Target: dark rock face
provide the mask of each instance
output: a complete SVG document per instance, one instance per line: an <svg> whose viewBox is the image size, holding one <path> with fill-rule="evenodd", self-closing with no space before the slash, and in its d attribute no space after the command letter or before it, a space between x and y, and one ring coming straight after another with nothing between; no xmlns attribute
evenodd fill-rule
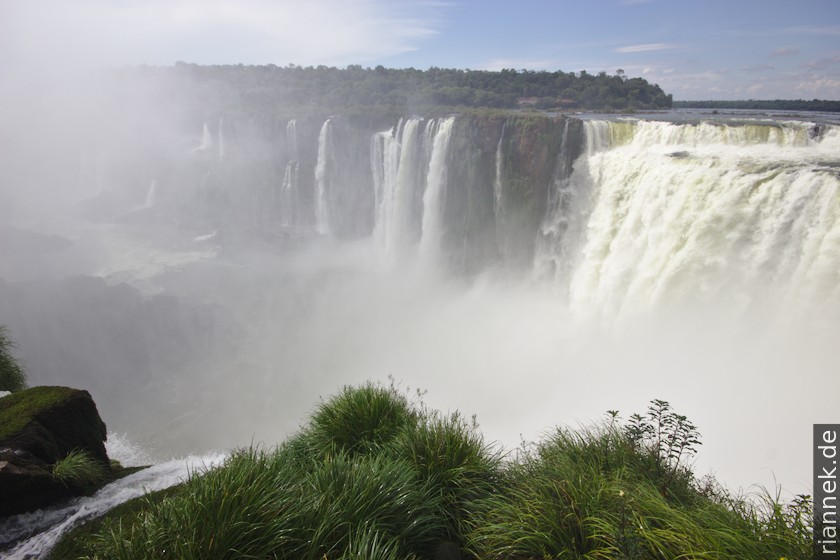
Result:
<svg viewBox="0 0 840 560"><path fill-rule="evenodd" d="M0 517L16 514L41 508L64 499L82 494L79 490L63 484L55 479L51 473L50 466L35 458L30 454L20 449L2 448L0 452Z"/></svg>
<svg viewBox="0 0 840 560"><path fill-rule="evenodd" d="M0 517L36 509L65 498L84 493L85 488L74 488L55 479L52 475L52 466L74 450L85 451L91 458L107 467L110 463L105 449L106 427L99 415L95 404L88 392L64 387L37 387L0 398Z"/></svg>

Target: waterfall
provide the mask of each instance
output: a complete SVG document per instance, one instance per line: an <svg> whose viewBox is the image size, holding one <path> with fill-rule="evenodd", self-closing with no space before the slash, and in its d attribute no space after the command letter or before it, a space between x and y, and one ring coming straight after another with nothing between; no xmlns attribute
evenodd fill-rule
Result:
<svg viewBox="0 0 840 560"><path fill-rule="evenodd" d="M298 180L298 162L288 162L285 168L281 189L281 196L279 201L281 221L281 225L286 226L294 225L295 217L295 208L296 192Z"/></svg>
<svg viewBox="0 0 840 560"><path fill-rule="evenodd" d="M283 180L281 187L280 206L281 225L288 226L294 225L295 221L295 210L298 198L298 173L299 167L296 126L296 122L294 119L287 123L286 130L287 162L285 168Z"/></svg>
<svg viewBox="0 0 840 560"><path fill-rule="evenodd" d="M288 162L297 162L299 159L297 138L296 119L291 119L286 126L286 138L288 157Z"/></svg>
<svg viewBox="0 0 840 560"><path fill-rule="evenodd" d="M426 187L423 197L423 212L420 248L420 256L424 261L433 263L437 261L443 239L444 219L444 206L447 183L447 155L455 118L451 117L441 122L435 135L431 153Z"/></svg>
<svg viewBox="0 0 840 560"><path fill-rule="evenodd" d="M412 197L417 188L416 180L421 164L421 157L418 151L419 143L420 119L409 119L404 125L400 139L399 163L395 178L392 174L389 178L394 180L385 183L386 203L390 203L391 207L386 223L386 230L389 234L386 240L386 247L392 251L403 249L409 245L413 238L411 225L413 210Z"/></svg>
<svg viewBox="0 0 840 560"><path fill-rule="evenodd" d="M147 208L152 208L156 205L156 200L157 182L155 178L151 181L146 195L144 207Z"/></svg>
<svg viewBox="0 0 840 560"><path fill-rule="evenodd" d="M319 134L318 145L318 152L315 173L315 219L316 231L320 234L327 234L331 233L330 221L330 210L329 200L331 187L328 174L329 173L330 141L331 120L327 119L322 126Z"/></svg>
<svg viewBox="0 0 840 560"><path fill-rule="evenodd" d="M601 121L587 127L607 149L585 153L594 204L586 225L585 239L571 277L569 295L574 310L614 318L674 304L719 305L734 313L786 306L788 311L801 312L840 308L840 192L838 132L834 126L820 140L809 137L809 125L801 123L732 125L709 123L693 125L646 121L623 123ZM572 183L580 180L576 168Z"/></svg>
<svg viewBox="0 0 840 560"><path fill-rule="evenodd" d="M212 149L213 145L213 138L209 128L206 123L203 125L201 142L200 145L192 150L193 154L199 153L206 152Z"/></svg>
<svg viewBox="0 0 840 560"><path fill-rule="evenodd" d="M395 129L375 134L371 143L371 163L374 180L376 214L374 236L390 257L405 254L408 249L416 244L420 237L420 222L423 209L420 205L421 195L426 188L428 161L431 151L431 141L437 127L434 119L424 122L418 117L399 122Z"/></svg>
<svg viewBox="0 0 840 560"><path fill-rule="evenodd" d="M487 138L469 131L470 119L463 119L455 131L455 117L431 119L407 116L386 131L366 130L349 121L326 119L315 137L304 135L300 120L285 122L285 153L272 163L270 183L253 198L270 189L281 225L289 226L311 221L300 215L300 204L313 213L315 230L342 238L372 237L386 255L437 259L442 249L460 251L461 260L454 268L469 274L501 261L512 270L527 268L538 278L549 279L574 308L613 316L701 296L710 301L721 293L734 300L731 309L755 307L764 297L789 298L783 287L793 285L824 293L832 284L834 199L838 146L838 126L794 122L672 122L629 119L602 120L548 119L529 129L514 118L492 128L498 136ZM226 137L225 123L220 120L218 137L203 127L202 150L218 153ZM209 186L201 191L208 201L226 178L215 170ZM300 181L309 181L314 191L300 192ZM150 186L145 204L154 204L155 188ZM545 150L544 134L550 135L553 154ZM240 218L228 212L223 216L232 223ZM462 230L444 232L456 222ZM365 145L350 145L364 136ZM776 223L764 214L776 212ZM460 154L454 152L456 133Z"/></svg>
<svg viewBox="0 0 840 560"><path fill-rule="evenodd" d="M562 293L567 290L571 273L575 266L580 242L589 212L589 204L592 185L588 163L591 156L606 147L609 127L603 127L599 121L591 121L584 123L585 150L575 163L571 159L572 148L569 144L569 120L566 118L560 146L548 190L545 214L538 234L534 265L535 275L539 278L552 278Z"/></svg>
<svg viewBox="0 0 840 560"><path fill-rule="evenodd" d="M497 144L495 158L494 197L494 210L497 244L502 235L503 217L503 144L507 122L503 123L499 139Z"/></svg>
<svg viewBox="0 0 840 560"><path fill-rule="evenodd" d="M374 203L375 213L374 236L380 246L384 247L387 251L391 244L392 235L389 229L392 221L391 217L394 210L394 189L399 163L400 149L399 136L402 130L402 119L394 129L374 134L371 139L371 165L374 184Z"/></svg>

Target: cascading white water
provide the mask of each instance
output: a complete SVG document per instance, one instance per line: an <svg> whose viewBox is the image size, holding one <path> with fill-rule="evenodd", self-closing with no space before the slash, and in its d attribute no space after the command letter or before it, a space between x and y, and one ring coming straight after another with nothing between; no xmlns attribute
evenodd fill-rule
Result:
<svg viewBox="0 0 840 560"><path fill-rule="evenodd" d="M192 473L219 465L226 458L222 453L198 457L191 457L169 461L140 471L107 485L92 496L79 498L58 506L6 518L0 521L0 544L17 542L12 548L1 553L4 559L21 560L40 557L48 553L64 534L86 521L100 516L118 505L147 493L165 489L183 481Z"/></svg>
<svg viewBox="0 0 840 560"><path fill-rule="evenodd" d="M431 156L433 149L434 140L440 124L440 119L429 119L426 123L423 138L423 150L424 158L427 163L426 172L428 168L428 160ZM425 181L428 178L424 178Z"/></svg>
<svg viewBox="0 0 840 560"><path fill-rule="evenodd" d="M320 234L327 234L331 233L330 221L329 194L330 185L329 182L328 171L330 152L329 145L331 141L331 120L327 119L322 126L319 134L318 145L318 153L315 174L315 185L316 189L315 196L315 220L316 231Z"/></svg>
<svg viewBox="0 0 840 560"><path fill-rule="evenodd" d="M279 203L281 218L281 224L285 226L293 225L294 219L294 195L297 183L298 171L297 162L290 162L286 165L281 189L281 194Z"/></svg>
<svg viewBox="0 0 840 560"><path fill-rule="evenodd" d="M281 194L279 203L281 219L281 224L287 226L293 225L295 217L295 207L297 198L299 161L297 141L296 122L294 119L288 122L286 126L287 163L285 168L283 180L281 187Z"/></svg>
<svg viewBox="0 0 840 560"><path fill-rule="evenodd" d="M427 183L423 198L423 213L420 246L420 258L428 263L436 263L441 247L444 221L443 208L447 183L447 159L450 141L456 117L449 117L440 123L434 138L429 166Z"/></svg>
<svg viewBox="0 0 840 560"><path fill-rule="evenodd" d="M398 139L402 132L403 123L401 119L395 130L390 130L374 134L371 139L371 166L374 183L374 199L375 213L374 236L380 246L384 247L388 251L392 237L389 231L389 227L392 221L391 216L394 211L394 187L399 166L400 148L400 143Z"/></svg>
<svg viewBox="0 0 840 560"><path fill-rule="evenodd" d="M146 195L144 207L147 208L152 208L156 205L157 187L157 182L155 178L151 181Z"/></svg>
<svg viewBox="0 0 840 560"><path fill-rule="evenodd" d="M374 182L376 217L375 221L374 236L387 255L392 258L407 254L408 250L415 245L420 237L420 215L424 210L418 206L419 195L427 190L429 160L433 151L433 142L439 123L434 119L427 120L412 118L405 121L401 120L396 129L374 134L371 143L371 165Z"/></svg>
<svg viewBox="0 0 840 560"><path fill-rule="evenodd" d="M286 124L286 142L289 162L296 162L299 160L296 120L292 119Z"/></svg>
<svg viewBox="0 0 840 560"><path fill-rule="evenodd" d="M192 152L194 154L199 153L206 152L212 149L213 145L213 138L209 128L206 123L203 125L201 142L198 147L194 148Z"/></svg>
<svg viewBox="0 0 840 560"><path fill-rule="evenodd" d="M648 121L612 122L587 122L586 133L590 149L609 144L605 149L584 153L594 204L586 225L584 240L570 279L569 295L573 309L583 314L612 319L673 305L718 305L736 314L751 311L772 300L774 309L786 304L788 311L814 311L802 307L840 308L840 136L836 127L830 127L821 139L810 139L808 123L730 125L706 123L695 125ZM580 187L578 168L572 178L572 188Z"/></svg>
<svg viewBox="0 0 840 560"><path fill-rule="evenodd" d="M507 123L504 122L496 148L495 161L494 194L494 209L495 225L497 240L501 237L503 220L503 143Z"/></svg>
<svg viewBox="0 0 840 560"><path fill-rule="evenodd" d="M602 143L597 140L600 131L590 126L594 123L585 123L584 133L588 140L592 136L593 141L587 141L585 150L573 167L570 154L569 139L569 119L564 121L564 129L559 152L556 158L548 193L546 209L538 237L534 265L535 275L539 278L552 278L562 291L567 290L570 273L576 263L575 257L589 212L589 206L591 186L588 163L589 159L594 152L601 149Z"/></svg>
<svg viewBox="0 0 840 560"><path fill-rule="evenodd" d="M413 183L412 179L416 174L416 167L419 163L415 152L417 145L420 119L408 119L397 128L396 136L389 132L379 136L382 144L380 172L373 173L381 178L381 194L377 210L376 234L388 255L398 253L408 245L411 238L411 217L412 207L411 200Z"/></svg>

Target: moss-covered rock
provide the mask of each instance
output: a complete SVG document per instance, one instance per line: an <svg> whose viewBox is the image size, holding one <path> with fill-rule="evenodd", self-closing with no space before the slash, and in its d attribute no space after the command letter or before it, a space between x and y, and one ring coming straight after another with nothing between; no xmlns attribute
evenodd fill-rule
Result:
<svg viewBox="0 0 840 560"><path fill-rule="evenodd" d="M41 386L8 395L0 399L0 517L39 508L59 500L90 491L89 485L79 486L58 480L53 474L53 466L74 451L83 451L94 461L109 470L110 464L104 445L107 436L106 427L99 415L95 403L87 391L61 387Z"/></svg>

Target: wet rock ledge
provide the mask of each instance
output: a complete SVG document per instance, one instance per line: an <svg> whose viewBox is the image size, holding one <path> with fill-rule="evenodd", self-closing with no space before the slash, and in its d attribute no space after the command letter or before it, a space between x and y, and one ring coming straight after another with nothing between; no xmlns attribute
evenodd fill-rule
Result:
<svg viewBox="0 0 840 560"><path fill-rule="evenodd" d="M39 386L0 397L0 517L38 509L64 499L93 492L114 475L104 445L107 436L105 424L100 417L93 399L87 391L58 386ZM76 465L76 470L57 467L71 455L84 455L83 465Z"/></svg>

